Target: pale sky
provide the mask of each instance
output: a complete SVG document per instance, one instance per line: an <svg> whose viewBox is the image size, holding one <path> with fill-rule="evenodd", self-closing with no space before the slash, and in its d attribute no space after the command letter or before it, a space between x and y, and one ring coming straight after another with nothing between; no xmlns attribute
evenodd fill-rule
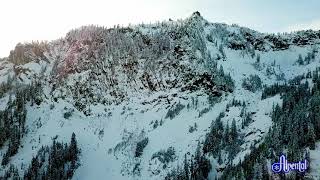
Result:
<svg viewBox="0 0 320 180"><path fill-rule="evenodd" d="M188 17L195 11L199 11L203 17L211 22L224 22L230 24L234 23L254 29L263 32L280 32L304 29L320 29L320 1L316 0L223 0L115 0L11 0L1 0L0 5L0 57L8 56L10 51L18 42L22 42L34 40L52 40L63 36L71 29L90 24L96 24L111 27L116 24L124 25L131 24L155 22L170 19L179 19Z"/></svg>

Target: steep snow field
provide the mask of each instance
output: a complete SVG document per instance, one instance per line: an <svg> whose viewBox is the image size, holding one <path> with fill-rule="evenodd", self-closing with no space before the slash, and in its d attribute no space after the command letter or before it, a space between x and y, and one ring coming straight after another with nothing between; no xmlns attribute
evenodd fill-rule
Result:
<svg viewBox="0 0 320 180"><path fill-rule="evenodd" d="M158 179L166 174L167 170L174 167L183 161L186 152L194 153L198 142L203 139L211 123L218 115L226 109L226 104L234 98L249 103L247 112L256 112L253 118L254 122L244 129L243 133L254 132L244 138L245 142L242 146L245 150L238 154L238 159L250 152L249 147L256 140L260 140L268 130L272 123L269 115L274 104L281 103L280 95L261 101L261 92L253 93L242 88L241 83L243 78L251 74L258 74L266 85L275 82L275 77L268 77L263 70L258 71L253 66L254 59L247 57L243 58L239 56L238 52L227 51L227 60L219 62L227 72L231 74L236 83L235 93L222 97L220 102L214 105L208 112L199 118L199 111L209 106L205 96L201 92L190 94L180 94L176 97L171 97L170 103L192 104L191 98L199 99L197 107L184 108L173 120L164 117L167 111L166 104L153 103L146 105L141 105L141 100L135 99L118 105L106 106L99 105L91 106L93 115L88 117L75 109L69 119L63 118L63 113L70 109L74 109L71 103L67 103L72 99L60 100L56 103L52 102L48 99L38 107L28 107L27 126L29 131L23 140L22 147L17 155L13 157L11 162L19 166L28 164L41 146L51 143L53 137L57 136L57 140L61 141L69 138L74 131L77 136L78 142L82 151L80 160L81 166L76 170L75 179L100 179L106 177L113 179L127 179L132 176L131 172L137 162L141 164L141 176L131 177L135 179ZM268 65L274 61L281 66L279 72L284 72L287 78L313 70L319 62L315 62L306 67L293 66L297 53L307 53L304 49L296 47L285 52L269 54L261 54L261 63ZM176 151L176 160L163 171L161 162L151 159L153 153L173 146ZM145 149L141 158L134 158L135 143L144 137L149 137L149 143ZM240 126L240 108L232 107L223 123L230 123L234 117ZM163 124L154 129L151 122L163 120ZM187 129L197 123L197 130L191 134ZM312 160L320 160L317 153L311 153ZM157 95L142 100L151 102ZM126 140L126 145L116 148L118 144ZM153 175L157 170L161 170L160 175ZM51 104L54 108L50 109Z"/></svg>

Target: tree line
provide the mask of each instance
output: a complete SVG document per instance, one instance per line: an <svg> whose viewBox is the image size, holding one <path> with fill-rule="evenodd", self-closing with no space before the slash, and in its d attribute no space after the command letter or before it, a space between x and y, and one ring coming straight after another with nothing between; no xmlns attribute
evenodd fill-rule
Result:
<svg viewBox="0 0 320 180"><path fill-rule="evenodd" d="M315 150L315 142L320 139L320 83L319 68L312 73L312 76L296 77L298 78L288 84L280 85L277 84L267 87L262 94L262 99L280 93L283 101L282 105L275 105L271 116L273 124L263 142L257 147L252 147L251 153L243 158L245 159L236 166L228 165L220 179L225 179L238 177L240 179L246 178L253 179L269 179L273 176L277 176L281 179L303 179L306 173L299 173L295 172L287 175L282 174L276 175L267 173L266 166L268 165L267 160L274 162L278 161L279 156L284 153L287 155L288 161L295 162L306 159L310 162L310 154L307 149ZM313 86L310 86L308 80L312 80Z"/></svg>
<svg viewBox="0 0 320 180"><path fill-rule="evenodd" d="M17 167L11 164L9 168L5 172L3 177L0 176L0 179L14 179L37 180L47 180L51 179L64 180L72 178L75 170L79 165L78 159L79 161L80 150L77 144L76 135L73 133L69 144L55 141L54 139L52 145L48 146L42 146L37 153L37 155L33 157L28 167L24 172L23 176L20 176Z"/></svg>
<svg viewBox="0 0 320 180"><path fill-rule="evenodd" d="M8 164L10 160L10 157L16 154L19 148L21 139L26 132L25 125L27 113L26 107L26 103L30 102L32 106L34 103L38 105L42 102L41 96L42 90L41 83L37 81L33 81L30 85L23 86L19 86L12 90L9 95L7 104L6 108L2 111L0 111L0 149L4 144L4 143L8 142L8 148L2 158L1 165L4 166Z"/></svg>

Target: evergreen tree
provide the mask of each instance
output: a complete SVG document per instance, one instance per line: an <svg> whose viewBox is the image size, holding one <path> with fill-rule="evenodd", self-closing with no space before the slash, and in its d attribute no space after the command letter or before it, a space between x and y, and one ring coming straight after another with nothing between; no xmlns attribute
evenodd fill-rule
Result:
<svg viewBox="0 0 320 180"><path fill-rule="evenodd" d="M297 61L299 65L303 65L304 63L303 59L301 54L300 53Z"/></svg>
<svg viewBox="0 0 320 180"><path fill-rule="evenodd" d="M233 141L237 140L238 136L238 134L236 124L235 119L233 119L231 127L230 134L232 141Z"/></svg>
<svg viewBox="0 0 320 180"><path fill-rule="evenodd" d="M185 153L184 165L185 179L188 180L189 178L189 173L190 175L189 168L189 163L188 163L186 154Z"/></svg>
<svg viewBox="0 0 320 180"><path fill-rule="evenodd" d="M308 141L307 141L308 143L308 145L312 151L313 149L314 151L315 147L316 136L315 134L313 124L310 123L308 128L308 132L307 137Z"/></svg>
<svg viewBox="0 0 320 180"><path fill-rule="evenodd" d="M258 54L256 58L256 63L258 63L259 65L260 61L260 54Z"/></svg>
<svg viewBox="0 0 320 180"><path fill-rule="evenodd" d="M77 156L79 152L78 151L77 142L75 133L72 133L71 140L70 144L69 151L71 157L69 158L72 159L74 161L78 160L77 159Z"/></svg>
<svg viewBox="0 0 320 180"><path fill-rule="evenodd" d="M223 142L224 146L227 145L229 145L230 141L229 128L229 126L227 122L225 129L224 127L224 133Z"/></svg>
<svg viewBox="0 0 320 180"><path fill-rule="evenodd" d="M219 76L224 76L224 72L223 67L224 66L220 65L219 74Z"/></svg>
<svg viewBox="0 0 320 180"><path fill-rule="evenodd" d="M258 162L257 161L254 165L253 170L254 171L253 174L253 180L262 180L263 177L261 164Z"/></svg>

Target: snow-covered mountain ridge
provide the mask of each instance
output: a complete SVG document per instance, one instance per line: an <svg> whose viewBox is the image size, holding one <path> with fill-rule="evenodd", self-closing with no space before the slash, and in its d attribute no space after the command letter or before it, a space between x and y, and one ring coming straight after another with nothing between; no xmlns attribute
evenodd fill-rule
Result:
<svg viewBox="0 0 320 180"><path fill-rule="evenodd" d="M188 19L135 26L107 28L95 26L86 26L71 31L63 38L50 42L36 42L17 45L7 58L0 60L0 118L0 131L7 127L14 129L14 123L18 125L19 138L16 153L10 153L9 161L0 167L0 177L5 175L12 163L17 169L18 176L24 177L31 161L38 153L42 146L51 145L54 140L68 142L74 131L81 152L78 159L79 164L73 174L73 179L161 179L170 178L169 174L177 171L190 161L210 162L208 179L220 177L229 165L236 165L261 144L269 134L269 128L273 127L272 115L276 104L282 105L282 96L278 94L267 98L261 98L265 87L276 83L283 84L299 75L306 75L316 70L319 65L319 47L320 31L303 31L277 35L260 33L244 27L208 22L196 11ZM238 141L235 153L220 147L218 154L212 153L212 147L207 148L210 135L218 120L222 122L222 127L226 126L235 127ZM312 170L308 173L308 177L319 178L319 174L315 169L319 167L318 146L310 150ZM13 138L8 131L0 142L0 158L1 162L13 142ZM206 168L195 168L196 175L189 175L198 178L204 176ZM306 76L301 82L309 81L312 87L314 82ZM11 117L6 111L11 111L13 115L7 125L5 119ZM199 157L201 152L201 161L193 158ZM65 167L71 167L70 162ZM25 104L20 107L19 103Z"/></svg>

